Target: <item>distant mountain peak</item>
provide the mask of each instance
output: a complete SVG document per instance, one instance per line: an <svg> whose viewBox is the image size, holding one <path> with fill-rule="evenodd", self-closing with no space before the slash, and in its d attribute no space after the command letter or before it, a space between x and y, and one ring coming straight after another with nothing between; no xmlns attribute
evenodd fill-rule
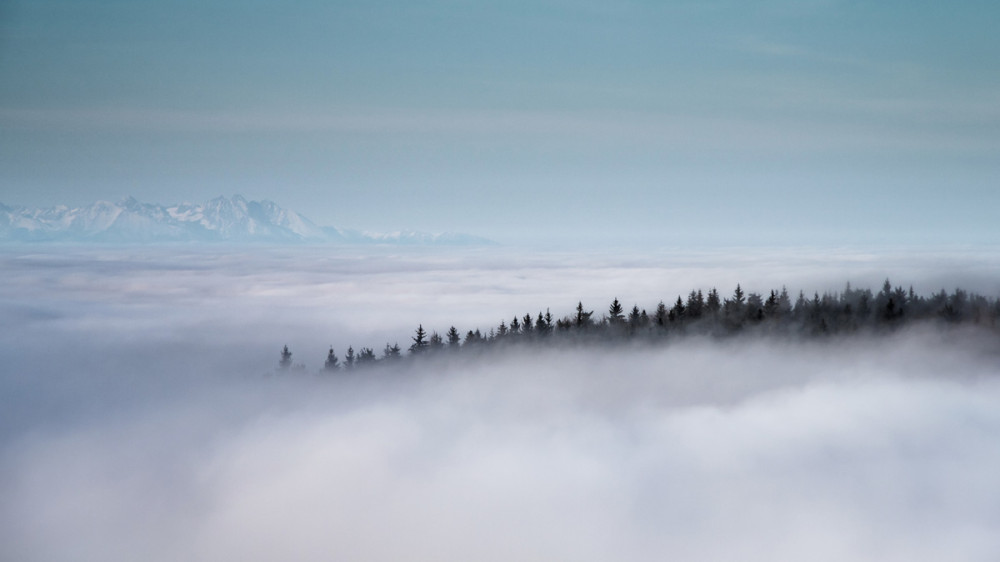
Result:
<svg viewBox="0 0 1000 562"><path fill-rule="evenodd" d="M271 200L252 201L239 194L229 197L219 196L203 204L181 203L168 206L141 202L130 195L117 202L99 201L84 207L72 208L62 205L45 208L10 207L0 203L0 241L17 242L68 242L151 243L192 242L298 243L396 244L419 245L481 245L494 243L484 238L462 234L434 234L402 231L386 234L361 232L335 227L320 227L301 214L282 208Z"/></svg>

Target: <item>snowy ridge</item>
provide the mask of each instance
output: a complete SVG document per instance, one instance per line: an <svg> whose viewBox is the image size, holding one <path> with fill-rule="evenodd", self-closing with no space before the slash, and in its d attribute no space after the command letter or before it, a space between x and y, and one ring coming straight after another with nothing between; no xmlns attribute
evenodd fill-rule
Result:
<svg viewBox="0 0 1000 562"><path fill-rule="evenodd" d="M270 201L249 201L239 194L228 198L220 196L201 205L184 203L168 206L140 202L130 196L117 203L99 201L85 207L71 208L63 205L37 209L0 205L0 242L93 242L124 243L193 242L291 243L405 244L414 245L480 245L493 243L487 239L463 234L433 234L417 232L371 233L331 227L320 227L299 213L285 209Z"/></svg>

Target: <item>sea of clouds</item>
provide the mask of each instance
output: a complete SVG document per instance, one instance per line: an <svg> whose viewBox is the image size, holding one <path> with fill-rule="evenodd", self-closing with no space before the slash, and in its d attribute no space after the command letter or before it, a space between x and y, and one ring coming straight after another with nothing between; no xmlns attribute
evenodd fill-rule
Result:
<svg viewBox="0 0 1000 562"><path fill-rule="evenodd" d="M463 332L550 308L556 317L568 315L579 300L599 316L614 297L648 310L697 288L764 292L787 285L790 292L840 290L846 282L877 289L886 277L925 293L958 286L992 296L1000 295L1000 258L992 251L737 250L587 253L504 249L64 248L21 246L0 249L0 498L0 558L14 560L873 560L995 560L1000 554L1000 447L1000 346L996 334L918 326L886 338L799 342L689 339L654 348L529 349L416 363L400 372L375 371L330 377L317 374L329 347L407 345L417 323L442 334L452 324ZM287 343L305 370L276 375L278 352Z"/></svg>

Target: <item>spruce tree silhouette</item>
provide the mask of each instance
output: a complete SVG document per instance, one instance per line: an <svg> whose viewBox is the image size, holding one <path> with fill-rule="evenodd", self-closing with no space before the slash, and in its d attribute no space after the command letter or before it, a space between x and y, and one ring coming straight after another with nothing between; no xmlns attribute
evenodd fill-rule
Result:
<svg viewBox="0 0 1000 562"><path fill-rule="evenodd" d="M616 297L609 307L609 319L612 324L615 325L621 324L623 320L623 308L618 299Z"/></svg>
<svg viewBox="0 0 1000 562"><path fill-rule="evenodd" d="M415 336L410 339L414 340L409 349L411 354L417 354L422 353L426 350L428 343L426 340L426 334L421 323L415 333Z"/></svg>
<svg viewBox="0 0 1000 562"><path fill-rule="evenodd" d="M453 326L451 326L446 334L447 342L450 349L457 349L461 342L461 338L460 334L457 329Z"/></svg>
<svg viewBox="0 0 1000 562"><path fill-rule="evenodd" d="M324 365L325 370L330 371L336 371L339 367L339 360L334 351L332 345L329 350L327 358Z"/></svg>
<svg viewBox="0 0 1000 562"><path fill-rule="evenodd" d="M581 300L576 307L575 326L578 329L583 329L589 327L591 324L591 316L594 311L585 311Z"/></svg>
<svg viewBox="0 0 1000 562"><path fill-rule="evenodd" d="M292 354L289 350L288 346L286 344L281 351L281 356L279 362L279 369L286 370L290 368L292 364Z"/></svg>
<svg viewBox="0 0 1000 562"><path fill-rule="evenodd" d="M355 366L357 358L353 349L353 347L349 347L345 355L344 364L345 370L352 370Z"/></svg>

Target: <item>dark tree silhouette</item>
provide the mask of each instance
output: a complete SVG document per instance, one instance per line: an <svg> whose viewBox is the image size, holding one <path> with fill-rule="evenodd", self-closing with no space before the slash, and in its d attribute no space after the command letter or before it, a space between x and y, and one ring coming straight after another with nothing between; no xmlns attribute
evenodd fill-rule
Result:
<svg viewBox="0 0 1000 562"><path fill-rule="evenodd" d="M701 290L699 290L690 292L687 299L686 314L688 318L696 319L701 317L705 304L703 295Z"/></svg>
<svg viewBox="0 0 1000 562"><path fill-rule="evenodd" d="M721 300L717 290L714 286L709 292L706 299L706 309L713 316L718 314L721 309Z"/></svg>
<svg viewBox="0 0 1000 562"><path fill-rule="evenodd" d="M618 299L616 297L609 307L609 319L612 324L621 324L623 320L623 308Z"/></svg>
<svg viewBox="0 0 1000 562"><path fill-rule="evenodd" d="M778 317L778 294L775 290L771 290L768 298L764 303L763 309L764 315L768 318L772 319Z"/></svg>
<svg viewBox="0 0 1000 562"><path fill-rule="evenodd" d="M749 320L758 322L764 319L764 302L762 297L759 293L751 292L746 296L746 308L745 315Z"/></svg>
<svg viewBox="0 0 1000 562"><path fill-rule="evenodd" d="M447 341L449 348L453 349L457 349L461 341L461 337L457 329L453 326L451 326L446 334Z"/></svg>
<svg viewBox="0 0 1000 562"><path fill-rule="evenodd" d="M535 322L535 329L537 333L541 334L545 334L548 330L549 327L541 311L539 311L537 318Z"/></svg>
<svg viewBox="0 0 1000 562"><path fill-rule="evenodd" d="M655 310L654 314L654 318L656 326L661 329L665 329L668 321L669 321L669 314L664 302L661 300L658 304Z"/></svg>
<svg viewBox="0 0 1000 562"><path fill-rule="evenodd" d="M687 310L680 295L678 296L676 301L674 305L671 309L669 313L669 320L676 322L683 322L686 316L686 312Z"/></svg>
<svg viewBox="0 0 1000 562"><path fill-rule="evenodd" d="M478 327L475 331L469 330L466 335L463 343L463 347L470 347L478 345L484 343L485 341Z"/></svg>
<svg viewBox="0 0 1000 562"><path fill-rule="evenodd" d="M411 338L413 342L409 349L411 354L416 354L423 353L426 349L428 345L426 338L426 334L421 323L415 333L415 336ZM388 343L387 348L388 350Z"/></svg>
<svg viewBox="0 0 1000 562"><path fill-rule="evenodd" d="M630 335L634 335L642 326L642 314L637 305L634 305L628 316L628 331Z"/></svg>
<svg viewBox="0 0 1000 562"><path fill-rule="evenodd" d="M333 347L331 346L326 359L324 366L325 370L330 371L336 371L339 367L339 360L334 351Z"/></svg>
<svg viewBox="0 0 1000 562"><path fill-rule="evenodd" d="M432 351L437 351L443 348L444 346L443 338L436 332L433 332L429 340L429 349Z"/></svg>
<svg viewBox="0 0 1000 562"><path fill-rule="evenodd" d="M576 309L575 324L576 328L581 329L589 327L592 323L591 319L592 311L585 311L581 300L578 304Z"/></svg>
<svg viewBox="0 0 1000 562"><path fill-rule="evenodd" d="M778 296L778 307L777 312L779 319L786 321L791 316L792 310L792 303L786 287L782 285L782 289Z"/></svg>
<svg viewBox="0 0 1000 562"><path fill-rule="evenodd" d="M354 368L357 358L353 349L353 347L349 347L344 360L344 364L346 370L350 370Z"/></svg>
<svg viewBox="0 0 1000 562"><path fill-rule="evenodd" d="M393 361L399 358L401 353L401 349L397 342L391 346L387 342L383 352L383 360Z"/></svg>
<svg viewBox="0 0 1000 562"><path fill-rule="evenodd" d="M887 278L880 292L874 293L869 289L855 289L848 283L842 292L817 293L809 300L801 290L793 305L786 287L766 293L744 292L738 283L731 298L721 300L716 289L709 290L705 299L700 289L689 293L686 300L679 295L671 309L660 300L651 319L636 303L626 316L619 299L615 298L608 311L610 315L596 324L579 300L574 313L554 321L549 310L534 317L529 313L522 318L515 315L509 326L503 320L484 337L479 329L469 330L463 341L453 325L446 334L449 349L458 352L467 349L472 353L499 345L520 346L544 341L553 345L610 343L625 339L638 340L650 345L670 333L670 337L691 335L729 337L742 333L794 338L823 337L829 334L859 333L873 335L891 332L914 322L936 322L943 326L960 323L996 330L1000 320L1000 299L985 297L956 288L952 294L942 290L927 297L919 295L912 286L905 290L900 286L893 287ZM444 339L435 332L429 338L421 323L414 334L409 356L444 347ZM359 355L349 346L342 367L347 370L378 361L372 348L362 348ZM402 360L399 346L386 344L382 359L386 364ZM292 354L287 345L281 350L280 369L303 368L292 364ZM341 364L331 345L324 368L330 371L337 370Z"/></svg>
<svg viewBox="0 0 1000 562"><path fill-rule="evenodd" d="M360 367L361 366L370 365L376 362L377 359L374 351L372 348L362 347L358 355L356 360L356 364Z"/></svg>

